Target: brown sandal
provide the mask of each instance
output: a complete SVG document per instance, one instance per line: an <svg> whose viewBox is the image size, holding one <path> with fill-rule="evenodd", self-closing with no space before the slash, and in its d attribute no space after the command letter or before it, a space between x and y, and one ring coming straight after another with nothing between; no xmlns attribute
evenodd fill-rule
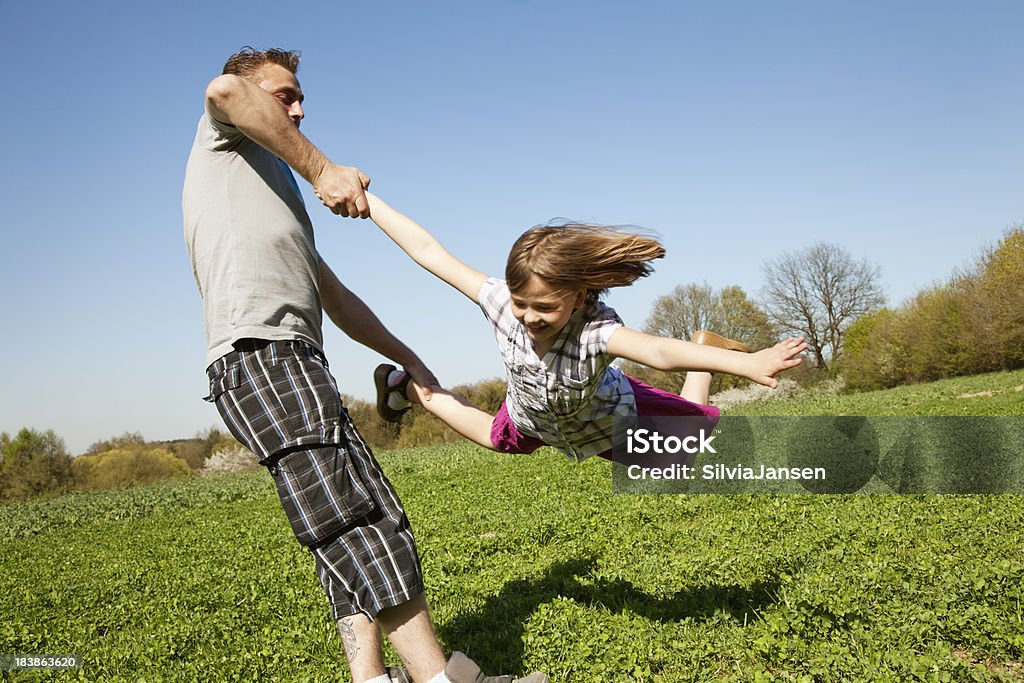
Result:
<svg viewBox="0 0 1024 683"><path fill-rule="evenodd" d="M692 343L701 344L746 353L750 353L752 349L741 342L730 339L712 332L702 330L695 332L691 339Z"/></svg>
<svg viewBox="0 0 1024 683"><path fill-rule="evenodd" d="M396 366L389 364L381 364L375 369L374 379L377 395L376 407L379 414L384 420L391 422L399 422L403 414L411 409L411 404L403 409L396 409L388 405L388 398L393 393L398 392L402 398L407 400L406 390L411 379L411 375L407 371L401 381L397 384L389 386L388 379L391 373L397 370Z"/></svg>

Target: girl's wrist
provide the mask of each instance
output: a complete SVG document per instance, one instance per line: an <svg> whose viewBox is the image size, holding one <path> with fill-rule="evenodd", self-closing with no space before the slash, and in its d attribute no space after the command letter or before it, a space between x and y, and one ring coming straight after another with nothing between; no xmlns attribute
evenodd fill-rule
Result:
<svg viewBox="0 0 1024 683"><path fill-rule="evenodd" d="M757 372L755 354L753 353L741 353L742 356L740 360L743 370L743 376L754 381L760 373ZM733 353L740 353L742 352L737 351Z"/></svg>

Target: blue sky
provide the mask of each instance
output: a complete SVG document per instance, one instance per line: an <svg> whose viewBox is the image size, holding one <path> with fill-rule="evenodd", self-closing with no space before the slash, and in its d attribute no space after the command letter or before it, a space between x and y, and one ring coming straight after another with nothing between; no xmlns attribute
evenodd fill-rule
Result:
<svg viewBox="0 0 1024 683"><path fill-rule="evenodd" d="M432 230L457 255L481 270L500 275L509 245L525 229L554 217L646 226L660 233L669 253L653 277L609 297L629 326L642 327L654 299L682 283L737 284L756 296L766 259L827 240L880 266L892 305L967 264L1009 226L1024 221L1024 103L1020 38L1024 7L1020 2L545 2L521 0L467 2L145 3L0 2L0 34L9 57L4 79L1 283L5 323L0 338L0 431L53 428L76 454L96 440L133 430L150 439L183 438L220 421L206 402L201 308L183 244L180 203L182 174L207 84L230 54L245 44L303 50L300 78L307 97L304 132L333 159L365 170L378 194ZM450 385L501 375L502 369L487 326L471 304L407 260L370 222L339 219L322 208L304 186L321 252L334 269ZM370 399L376 355L329 329L326 350L344 392Z"/></svg>

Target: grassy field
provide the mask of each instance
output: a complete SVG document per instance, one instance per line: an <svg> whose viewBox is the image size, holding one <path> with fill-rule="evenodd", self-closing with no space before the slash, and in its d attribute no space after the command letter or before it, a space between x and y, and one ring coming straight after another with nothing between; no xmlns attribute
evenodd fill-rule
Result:
<svg viewBox="0 0 1024 683"><path fill-rule="evenodd" d="M993 373L945 380L914 386L905 386L887 390L845 395L810 396L782 401L766 401L737 408L736 412L748 415L844 415L895 416L913 415L928 416L1024 416L1024 369L1013 372Z"/></svg>
<svg viewBox="0 0 1024 683"><path fill-rule="evenodd" d="M379 454L383 465L405 501L417 535L438 634L447 648L464 650L489 671L547 670L555 681L1021 681L1024 677L1024 503L1023 496L853 495L644 496L611 494L610 464L594 459L578 466L550 450L526 457L502 457L462 444ZM5 672L9 680L182 681L348 681L339 645L308 555L293 541L268 476L254 473L0 507L0 653L74 653L84 658L79 672ZM736 409L749 415L926 414L1022 415L1024 373L1003 373L848 397L806 398Z"/></svg>

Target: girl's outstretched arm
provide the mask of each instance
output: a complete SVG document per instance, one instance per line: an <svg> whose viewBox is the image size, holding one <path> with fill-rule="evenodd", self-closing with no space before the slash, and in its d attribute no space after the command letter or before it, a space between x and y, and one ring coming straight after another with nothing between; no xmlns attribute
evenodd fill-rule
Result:
<svg viewBox="0 0 1024 683"><path fill-rule="evenodd" d="M612 333L607 346L608 353L661 370L674 371L684 371L688 370L729 373L774 388L779 384L774 375L781 371L800 365L801 359L794 357L808 348L802 338L790 338L771 347L752 353L742 353L676 339L654 336L623 327Z"/></svg>
<svg viewBox="0 0 1024 683"><path fill-rule="evenodd" d="M369 202L371 219L400 247L418 264L465 295L476 303L481 288L488 276L470 267L450 254L434 237L418 224L391 207L378 197L370 193L365 193Z"/></svg>

